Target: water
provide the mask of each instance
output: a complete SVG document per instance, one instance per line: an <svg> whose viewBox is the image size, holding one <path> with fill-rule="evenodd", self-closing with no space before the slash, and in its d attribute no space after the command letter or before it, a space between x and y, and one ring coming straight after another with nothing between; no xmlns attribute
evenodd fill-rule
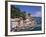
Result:
<svg viewBox="0 0 46 37"><path fill-rule="evenodd" d="M26 31L41 31L42 29L41 30L41 25L36 25L36 27L35 28L31 30L31 28L26 29L22 30L22 29L19 31L15 30L14 32ZM14 30L14 28L11 29Z"/></svg>
<svg viewBox="0 0 46 37"><path fill-rule="evenodd" d="M41 27L41 25L37 25L34 29L30 30L32 29L30 28L23 30L20 31L38 31L42 30Z"/></svg>
<svg viewBox="0 0 46 37"><path fill-rule="evenodd" d="M41 25L37 25L32 31L40 31L41 29Z"/></svg>
<svg viewBox="0 0 46 37"><path fill-rule="evenodd" d="M31 30L30 26L28 29L20 30L21 31L41 31L42 29L41 24L42 20L41 22L41 17L37 17L35 18L37 23L34 29ZM11 28L11 30L14 30L14 28ZM15 31L16 33L16 30Z"/></svg>

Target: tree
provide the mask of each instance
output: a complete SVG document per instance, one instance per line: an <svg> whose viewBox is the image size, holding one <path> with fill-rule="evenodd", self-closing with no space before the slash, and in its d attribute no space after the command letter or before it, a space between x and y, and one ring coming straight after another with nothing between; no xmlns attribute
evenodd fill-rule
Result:
<svg viewBox="0 0 46 37"><path fill-rule="evenodd" d="M28 13L29 17L31 14L32 13Z"/></svg>
<svg viewBox="0 0 46 37"><path fill-rule="evenodd" d="M20 8L16 7L14 6L16 5L11 5L11 18L19 17L23 17L27 14L24 14L27 12L23 11L25 12L21 12Z"/></svg>

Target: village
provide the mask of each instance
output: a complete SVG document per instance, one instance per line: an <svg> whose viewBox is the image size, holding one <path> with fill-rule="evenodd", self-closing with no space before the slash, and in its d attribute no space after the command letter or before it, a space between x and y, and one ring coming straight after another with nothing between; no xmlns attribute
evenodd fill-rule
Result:
<svg viewBox="0 0 46 37"><path fill-rule="evenodd" d="M30 30L34 29L36 25L35 19L31 16L33 15L30 15L26 14L25 19L21 17L17 18L13 18L13 20L11 17L11 31L13 32L18 31L22 31L30 28Z"/></svg>

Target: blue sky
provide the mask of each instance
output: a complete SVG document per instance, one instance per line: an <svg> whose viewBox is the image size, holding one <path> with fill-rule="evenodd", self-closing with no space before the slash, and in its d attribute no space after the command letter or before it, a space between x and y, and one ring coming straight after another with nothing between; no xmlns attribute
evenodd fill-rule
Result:
<svg viewBox="0 0 46 37"><path fill-rule="evenodd" d="M18 7L21 11L25 11L27 13L31 13L33 17L34 16L39 17L41 16L41 6L32 6L20 5L15 5L15 7Z"/></svg>

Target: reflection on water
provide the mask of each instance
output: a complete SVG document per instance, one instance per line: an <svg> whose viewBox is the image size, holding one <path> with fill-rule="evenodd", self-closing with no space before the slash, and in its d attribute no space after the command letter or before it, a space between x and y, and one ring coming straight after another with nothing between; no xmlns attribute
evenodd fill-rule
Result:
<svg viewBox="0 0 46 37"><path fill-rule="evenodd" d="M41 25L37 25L32 31L37 31L41 30Z"/></svg>
<svg viewBox="0 0 46 37"><path fill-rule="evenodd" d="M41 23L41 18L35 18L37 23L33 29L30 28L32 27L28 27L24 29L18 30L21 31L38 31L42 30ZM14 30L14 32L17 31L14 27L13 29L11 25L11 31ZM12 23L12 25L13 25L13 24Z"/></svg>
<svg viewBox="0 0 46 37"><path fill-rule="evenodd" d="M37 25L34 29L30 30L32 29L30 27L26 29L22 29L19 31L40 31L41 29L41 25ZM14 30L14 28L11 29ZM17 31L16 29L15 31Z"/></svg>
<svg viewBox="0 0 46 37"><path fill-rule="evenodd" d="M23 31L40 31L41 29L41 25L37 25L34 29L31 30L30 26L28 29L20 30Z"/></svg>

